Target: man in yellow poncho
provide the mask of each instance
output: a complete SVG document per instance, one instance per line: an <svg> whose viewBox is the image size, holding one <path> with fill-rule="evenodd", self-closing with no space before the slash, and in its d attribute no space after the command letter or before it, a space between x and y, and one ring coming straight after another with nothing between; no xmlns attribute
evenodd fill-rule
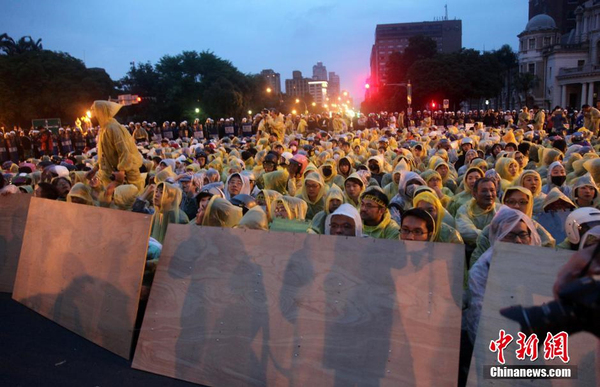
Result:
<svg viewBox="0 0 600 387"><path fill-rule="evenodd" d="M278 141L282 143L284 142L285 134L285 129L284 116L278 110L273 108L264 118L264 129L267 134L276 136Z"/></svg>
<svg viewBox="0 0 600 387"><path fill-rule="evenodd" d="M427 211L433 218L435 222L434 232L430 240L434 242L453 243L463 244L463 242L461 237L457 230L443 222L445 211L439 199L435 194L428 192L422 192L417 194L413 200L413 206Z"/></svg>
<svg viewBox="0 0 600 387"><path fill-rule="evenodd" d="M489 178L481 178L475 182L473 189L473 199L461 206L457 212L456 226L465 243L470 245L473 250L478 238L484 227L488 225L501 205L496 202L497 195L495 182Z"/></svg>
<svg viewBox="0 0 600 387"><path fill-rule="evenodd" d="M308 208L306 216L306 220L312 220L316 214L324 209L325 203L324 197L329 187L324 182L322 176L316 172L310 172L304 180L303 185L300 191L296 196L304 200L307 204Z"/></svg>
<svg viewBox="0 0 600 387"><path fill-rule="evenodd" d="M111 176L114 176L114 180L119 183L127 182L136 186L140 192L143 190L144 183L139 170L143 163L143 159L136 146L134 139L128 131L113 118L121 108L119 104L107 101L95 101L91 108L92 115L97 119L100 125L100 131L98 137L98 162L95 167L94 171L99 171L99 177L103 185L106 186L111 182Z"/></svg>
<svg viewBox="0 0 600 387"><path fill-rule="evenodd" d="M399 225L392 219L388 208L389 200L381 188L374 186L369 188L361 195L360 208L360 215L364 225L363 234L374 238L391 239L399 239Z"/></svg>

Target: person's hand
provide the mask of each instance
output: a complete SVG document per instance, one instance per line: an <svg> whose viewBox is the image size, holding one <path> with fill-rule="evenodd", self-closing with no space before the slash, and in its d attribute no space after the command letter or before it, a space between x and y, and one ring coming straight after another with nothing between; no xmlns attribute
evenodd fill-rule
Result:
<svg viewBox="0 0 600 387"><path fill-rule="evenodd" d="M86 179L91 181L95 176L99 168L95 167L84 175Z"/></svg>
<svg viewBox="0 0 600 387"><path fill-rule="evenodd" d="M436 186L436 187L433 188L433 189L436 193L439 199L443 198L444 196L443 192L442 192L441 188L440 188Z"/></svg>
<svg viewBox="0 0 600 387"><path fill-rule="evenodd" d="M555 299L559 299L558 294L566 284L574 281L583 275L582 271L584 270L592 258L593 253L597 246L596 243L574 253L569 260L559 271L553 287L553 291ZM591 265L597 267L600 265Z"/></svg>
<svg viewBox="0 0 600 387"><path fill-rule="evenodd" d="M124 182L125 178L125 172L121 171L115 171L117 172L113 172L113 176L115 177L115 181L121 184Z"/></svg>
<svg viewBox="0 0 600 387"><path fill-rule="evenodd" d="M154 193L156 186L155 184L149 184L145 189L140 197L141 200L148 201L154 194Z"/></svg>

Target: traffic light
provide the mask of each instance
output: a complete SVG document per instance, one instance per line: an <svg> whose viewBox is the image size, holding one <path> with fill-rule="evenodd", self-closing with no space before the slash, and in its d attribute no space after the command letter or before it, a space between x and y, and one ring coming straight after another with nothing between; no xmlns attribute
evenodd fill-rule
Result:
<svg viewBox="0 0 600 387"><path fill-rule="evenodd" d="M435 109L436 105L436 104L433 100L431 104L432 109Z"/></svg>

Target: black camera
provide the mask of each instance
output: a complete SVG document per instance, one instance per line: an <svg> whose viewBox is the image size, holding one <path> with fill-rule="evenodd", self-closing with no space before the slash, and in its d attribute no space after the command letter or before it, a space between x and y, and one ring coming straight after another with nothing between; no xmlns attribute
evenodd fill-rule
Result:
<svg viewBox="0 0 600 387"><path fill-rule="evenodd" d="M554 334L564 331L570 334L585 331L590 332L600 339L600 276L583 277L566 285L559 295L559 299L540 306L533 306L525 308L521 305L512 306L499 311L501 315L519 323L521 327L521 331L527 335L536 334L540 337L545 337L547 332Z"/></svg>

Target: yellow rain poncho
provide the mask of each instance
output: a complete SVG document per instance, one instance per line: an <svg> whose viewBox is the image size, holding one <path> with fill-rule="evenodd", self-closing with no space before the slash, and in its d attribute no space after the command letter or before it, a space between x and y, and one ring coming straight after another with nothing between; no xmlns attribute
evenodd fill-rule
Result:
<svg viewBox="0 0 600 387"><path fill-rule="evenodd" d="M333 159L327 159L324 164L320 167L319 166L319 171L323 178L325 184L330 187L334 184L335 177L337 176L337 165L335 160ZM326 177L324 173L323 172L324 167L330 167L332 172L330 176Z"/></svg>
<svg viewBox="0 0 600 387"><path fill-rule="evenodd" d="M93 199L91 195L91 188L88 186L80 182L73 185L73 186L67 196L67 202L73 202L72 198L77 198L85 201L85 205L89 205L94 206L95 204Z"/></svg>
<svg viewBox="0 0 600 387"><path fill-rule="evenodd" d="M269 230L269 223L267 215L263 209L259 206L255 206L248 211L242 218L239 223L237 227L239 228L259 230Z"/></svg>
<svg viewBox="0 0 600 387"><path fill-rule="evenodd" d="M371 226L363 225L363 235L369 236L374 238L385 239L391 239L395 240L399 239L399 232L400 228L398 224L391 217L389 210L386 209L384 216L382 220L379 224L375 226Z"/></svg>
<svg viewBox="0 0 600 387"><path fill-rule="evenodd" d="M501 178L501 187L502 191L509 187L518 176L519 166L516 160L507 157L503 157L498 159L495 165L495 169L498 173ZM515 169L515 173L516 174L512 175L509 170L511 166Z"/></svg>
<svg viewBox="0 0 600 387"><path fill-rule="evenodd" d="M339 200L342 204L345 203L345 197L343 191L338 186L334 184L329 190L325 198L325 203L324 210L319 212L313 218L310 226L308 232L316 234L324 234L325 226L325 221L327 217L330 213L330 204L332 200Z"/></svg>
<svg viewBox="0 0 600 387"><path fill-rule="evenodd" d="M570 198L557 188L557 187L553 187L546 196L543 206L545 213L549 210L548 208L554 203L561 201L571 206L571 210L577 208L577 207Z"/></svg>
<svg viewBox="0 0 600 387"><path fill-rule="evenodd" d="M352 205L359 210L360 210L360 196L365 190L366 189L364 181L361 178L359 174L355 172L346 179L344 183L344 187L345 202L350 204ZM361 188L359 196L357 200L357 201L352 200L345 191L345 184L347 180L351 180L361 185Z"/></svg>
<svg viewBox="0 0 600 387"><path fill-rule="evenodd" d="M526 177L531 176L536 176L539 182L536 187L535 192L530 192L533 196L533 214L538 214L543 212L544 201L546 196L542 191L542 181L540 176L538 172L534 170L526 170L514 181L514 185L517 186L524 187L523 183ZM506 193L506 188L502 190ZM533 215L529 214L527 215L531 217Z"/></svg>
<svg viewBox="0 0 600 387"><path fill-rule="evenodd" d="M208 203L202 222L202 226L220 227L227 228L232 228L238 225L243 216L243 212L242 208L235 206L225 199L218 196L213 196Z"/></svg>
<svg viewBox="0 0 600 387"><path fill-rule="evenodd" d="M586 171L590 173L594 181L600 181L600 158L594 158L596 159L592 159L585 161L583 165Z"/></svg>
<svg viewBox="0 0 600 387"><path fill-rule="evenodd" d="M398 183L403 172L408 172L410 168L408 166L406 162L397 163L394 169L391 175L392 175L392 181L383 188L384 191L390 200L398 193L398 185L395 181L394 177L398 175Z"/></svg>
<svg viewBox="0 0 600 387"><path fill-rule="evenodd" d="M451 215L456 216L459 208L470 201L473 197L471 189L467 183L467 177L472 173L478 173L481 179L485 174L480 168L472 166L466 172L463 177L463 183L462 185L464 190L453 197L452 198L447 208Z"/></svg>
<svg viewBox="0 0 600 387"><path fill-rule="evenodd" d="M463 242L457 230L443 222L445 210L437 196L429 192L420 192L413 200L413 207L417 207L418 203L423 201L432 204L436 210L437 214L435 221L435 230L430 240L434 242L455 243L462 244Z"/></svg>
<svg viewBox="0 0 600 387"><path fill-rule="evenodd" d="M271 216L271 210L276 199L280 198L282 196L278 191L264 189L259 192L257 196L258 201L264 200L264 207L263 209L267 215L269 223L273 220L269 217Z"/></svg>
<svg viewBox="0 0 600 387"><path fill-rule="evenodd" d="M484 227L488 225L501 205L499 203L495 203L490 209L484 210L478 206L474 198L466 204L460 207L456 216L456 223L457 229L466 244L475 245L480 234Z"/></svg>
<svg viewBox="0 0 600 387"><path fill-rule="evenodd" d="M286 195L288 191L288 186L289 174L286 169L284 169L262 174L262 178L264 183L264 189L277 191L282 195Z"/></svg>
<svg viewBox="0 0 600 387"><path fill-rule="evenodd" d="M545 148L541 148L539 152L540 152L540 162L538 170L539 173L542 178L546 178L548 170L549 165L555 161L562 160L563 155L562 152L556 149Z"/></svg>
<svg viewBox="0 0 600 387"><path fill-rule="evenodd" d="M159 184L165 182L169 179L173 179L178 176L173 171L170 165L159 172L155 175L154 180L155 184Z"/></svg>
<svg viewBox="0 0 600 387"><path fill-rule="evenodd" d="M325 203L324 197L328 190L328 186L324 182L322 177L319 173L315 172L310 172L303 181L303 185L300 191L296 197L298 197L305 201L308 207L306 215L306 220L311 220L316 214L324 209ZM315 199L311 201L307 193L306 183L309 181L319 184L320 188Z"/></svg>
<svg viewBox="0 0 600 387"><path fill-rule="evenodd" d="M306 215L307 209L307 204L302 199L289 196L283 196L278 198L272 203L271 210L271 218L274 219L276 218L275 214L277 205L279 203L283 204L287 213L287 219L294 220L304 220Z"/></svg>
<svg viewBox="0 0 600 387"><path fill-rule="evenodd" d="M179 209L182 197L182 193L179 188L169 183L164 182L157 185L156 189L163 189L160 205L155 204L156 211L153 220L151 236L159 242L164 244L164 238L166 234L169 223L186 224L189 222L187 215Z"/></svg>
<svg viewBox="0 0 600 387"><path fill-rule="evenodd" d="M571 191L571 199L573 203L575 203L579 207L581 206L578 202L578 193L579 195L578 189L582 187L587 186L592 187L596 192L595 196L593 200L592 206L597 208L600 207L600 198L599 191L595 182L593 178L589 172L584 175L577 179L573 185L573 189Z"/></svg>
<svg viewBox="0 0 600 387"><path fill-rule="evenodd" d="M137 188L133 185L121 185L115 189L113 196L113 201L111 207L118 209L125 210L131 210L134 203L136 199L138 193Z"/></svg>
<svg viewBox="0 0 600 387"><path fill-rule="evenodd" d="M334 183L340 187L343 187L346 178L348 178L351 174L355 172L353 166L354 166L352 158L349 156L345 156L340 159L337 164L337 173L334 179ZM345 175L340 169L340 164L343 160L347 161L350 166L349 170Z"/></svg>
<svg viewBox="0 0 600 387"><path fill-rule="evenodd" d="M105 101L95 101L91 108L92 115L97 118L100 125L97 148L98 152L99 177L103 185L107 186L111 182L110 178L114 171L121 171L125 173L125 181L136 186L141 193L144 183L138 168L142 167L143 159L137 148L134 140L127 130L113 118L120 111L121 105L113 102Z"/></svg>

